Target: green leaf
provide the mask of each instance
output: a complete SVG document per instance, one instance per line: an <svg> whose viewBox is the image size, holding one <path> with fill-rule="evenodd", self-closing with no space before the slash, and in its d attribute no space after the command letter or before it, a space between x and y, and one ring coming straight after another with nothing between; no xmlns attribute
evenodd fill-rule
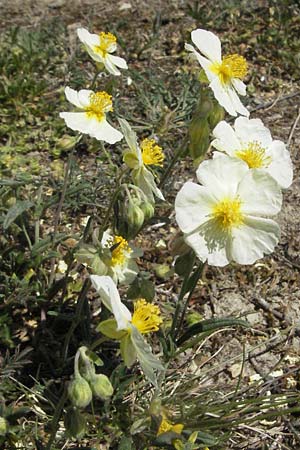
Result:
<svg viewBox="0 0 300 450"><path fill-rule="evenodd" d="M250 324L246 321L240 319L228 318L222 319L212 319L204 320L200 322L196 323L188 328L186 332L177 340L176 345L180 345L186 341L190 338L201 333L212 332L218 329L226 327L239 326L249 328Z"/></svg>
<svg viewBox="0 0 300 450"><path fill-rule="evenodd" d="M163 366L159 360L153 355L152 350L149 344L144 340L142 336L136 328L133 325L131 328L131 340L134 347L136 351L137 357L145 375L152 384L156 387L158 387L157 378L160 372L162 372L165 370Z"/></svg>
<svg viewBox="0 0 300 450"><path fill-rule="evenodd" d="M137 354L134 346L131 339L131 336L132 335L128 334L121 339L120 348L121 353L122 357L123 358L125 363L128 368L132 366L136 360L137 356Z"/></svg>
<svg viewBox="0 0 300 450"><path fill-rule="evenodd" d="M97 366L103 366L104 364L103 360L94 352L90 351L92 350L87 350L86 354L89 359Z"/></svg>
<svg viewBox="0 0 300 450"><path fill-rule="evenodd" d="M34 206L34 203L28 200L24 200L26 201L17 201L8 211L4 219L3 226L4 230L6 230L16 219L19 216L24 212Z"/></svg>
<svg viewBox="0 0 300 450"><path fill-rule="evenodd" d="M107 320L100 322L98 326L97 325L96 330L100 332L111 339L121 340L127 333L125 330L117 330L117 323L115 319L107 319Z"/></svg>

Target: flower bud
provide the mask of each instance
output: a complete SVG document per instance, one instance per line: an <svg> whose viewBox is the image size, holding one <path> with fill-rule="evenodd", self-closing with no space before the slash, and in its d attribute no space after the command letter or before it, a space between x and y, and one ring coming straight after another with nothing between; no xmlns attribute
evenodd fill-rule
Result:
<svg viewBox="0 0 300 450"><path fill-rule="evenodd" d="M72 407L68 408L68 409L64 419L64 424L68 434L72 437L77 439L81 439L84 435L86 431L87 425L86 419L84 417L76 408Z"/></svg>
<svg viewBox="0 0 300 450"><path fill-rule="evenodd" d="M139 231L142 226L144 222L144 214L141 208L137 205L132 202L129 202L127 214L127 219L129 230L130 235L134 235Z"/></svg>
<svg viewBox="0 0 300 450"><path fill-rule="evenodd" d="M213 107L208 116L208 122L212 130L213 129L214 129L217 124L222 120L224 119L225 112L223 107L221 106L216 102L215 103Z"/></svg>
<svg viewBox="0 0 300 450"><path fill-rule="evenodd" d="M84 408L91 402L92 398L92 392L90 388L89 384L85 379L80 376L76 376L75 379L71 381L68 387L68 394L71 401L73 405L79 408Z"/></svg>
<svg viewBox="0 0 300 450"><path fill-rule="evenodd" d="M5 436L6 432L7 434L8 429L7 425L8 425L6 420L5 418L0 416L0 436Z"/></svg>
<svg viewBox="0 0 300 450"><path fill-rule="evenodd" d="M152 400L150 405L149 412L150 415L159 416L161 413L162 408L162 404L161 399L157 397Z"/></svg>
<svg viewBox="0 0 300 450"><path fill-rule="evenodd" d="M144 214L144 220L148 220L152 218L154 214L154 206L149 202L143 202L140 206L140 208Z"/></svg>
<svg viewBox="0 0 300 450"><path fill-rule="evenodd" d="M78 137L73 137L68 135L64 135L58 140L57 145L57 147L64 151L66 151L72 149L75 145L77 141Z"/></svg>
<svg viewBox="0 0 300 450"><path fill-rule="evenodd" d="M90 380L90 384L92 391L93 395L99 398L104 401L108 399L112 396L113 392L113 387L109 379L106 375L102 374L95 374Z"/></svg>

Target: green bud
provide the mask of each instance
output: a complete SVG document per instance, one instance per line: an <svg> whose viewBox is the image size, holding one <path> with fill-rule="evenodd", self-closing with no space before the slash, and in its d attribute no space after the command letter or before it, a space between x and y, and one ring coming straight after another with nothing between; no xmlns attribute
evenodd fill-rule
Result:
<svg viewBox="0 0 300 450"><path fill-rule="evenodd" d="M133 232L137 232L142 226L144 222L144 214L141 208L137 205L132 202L130 202L128 206L127 217L127 219L129 227L132 231Z"/></svg>
<svg viewBox="0 0 300 450"><path fill-rule="evenodd" d="M225 115L224 108L221 106L216 102L215 103L213 107L208 116L208 122L212 130L213 130L218 123L222 120L224 119L224 113Z"/></svg>
<svg viewBox="0 0 300 450"><path fill-rule="evenodd" d="M109 379L106 375L102 374L95 374L90 380L90 384L92 391L93 395L99 398L104 401L108 399L112 396L113 392L113 387Z"/></svg>
<svg viewBox="0 0 300 450"><path fill-rule="evenodd" d="M57 143L57 147L63 151L66 151L72 149L75 145L77 141L78 138L67 135L63 135L62 138L59 139Z"/></svg>
<svg viewBox="0 0 300 450"><path fill-rule="evenodd" d="M80 376L76 376L70 383L68 387L68 394L71 401L73 405L79 408L84 408L91 402L92 398L92 392L90 388L89 384L85 379Z"/></svg>
<svg viewBox="0 0 300 450"><path fill-rule="evenodd" d="M86 431L87 425L86 419L84 417L76 408L72 407L68 408L68 409L64 419L64 424L68 434L72 437L77 439L81 439L84 435Z"/></svg>
<svg viewBox="0 0 300 450"><path fill-rule="evenodd" d="M0 416L0 436L5 436L6 432L7 434L8 429L7 422L5 418Z"/></svg>
<svg viewBox="0 0 300 450"><path fill-rule="evenodd" d="M59 148L53 148L51 151L52 156L55 158L59 158L61 155L61 149Z"/></svg>
<svg viewBox="0 0 300 450"><path fill-rule="evenodd" d="M140 208L144 214L144 219L147 220L151 219L153 217L154 213L154 206L149 202L143 202L140 206Z"/></svg>

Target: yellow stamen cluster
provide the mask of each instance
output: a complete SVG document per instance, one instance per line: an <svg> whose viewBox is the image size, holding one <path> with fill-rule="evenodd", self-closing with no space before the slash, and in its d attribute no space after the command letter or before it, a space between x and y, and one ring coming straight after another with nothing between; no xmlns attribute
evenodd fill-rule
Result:
<svg viewBox="0 0 300 450"><path fill-rule="evenodd" d="M246 76L248 67L247 62L245 58L237 54L233 54L224 57L221 63L213 63L210 68L213 72L217 74L222 84L225 85L231 82L232 78L242 79Z"/></svg>
<svg viewBox="0 0 300 450"><path fill-rule="evenodd" d="M213 208L212 216L215 221L217 225L222 231L226 231L234 227L239 226L244 223L244 217L241 211L241 200L237 197L238 198L232 199L226 198L216 204Z"/></svg>
<svg viewBox="0 0 300 450"><path fill-rule="evenodd" d="M160 315L160 311L159 307L151 303L147 303L145 299L138 299L134 305L134 312L132 318L132 324L143 334L158 331L159 327L162 322Z"/></svg>
<svg viewBox="0 0 300 450"><path fill-rule="evenodd" d="M157 432L157 436L162 435L160 434L166 433L171 431L177 433L177 434L181 434L184 427L183 424L175 424L175 425L171 422L165 417L163 415L163 417L158 430Z"/></svg>
<svg viewBox="0 0 300 450"><path fill-rule="evenodd" d="M141 146L143 163L146 165L150 165L163 166L163 161L165 157L164 155L161 147L157 145L155 140L146 138L141 142Z"/></svg>
<svg viewBox="0 0 300 450"><path fill-rule="evenodd" d="M271 157L265 155L266 151L259 142L253 141L255 142L250 142L246 148L235 152L235 156L241 159L247 163L250 169L257 168L268 167L271 162Z"/></svg>
<svg viewBox="0 0 300 450"><path fill-rule="evenodd" d="M105 117L105 113L113 110L112 103L112 96L107 93L104 91L99 91L101 92L91 93L90 98L90 103L88 107L86 108L86 112L89 117L94 117L99 121L103 120Z"/></svg>
<svg viewBox="0 0 300 450"><path fill-rule="evenodd" d="M109 32L107 33L103 32L99 33L100 43L94 47L94 51L99 54L100 54L101 57L105 58L105 57L109 52L112 45L116 44L117 41L116 36Z"/></svg>
<svg viewBox="0 0 300 450"><path fill-rule="evenodd" d="M128 241L123 238L124 237L118 236L116 235L111 242L109 242L110 247L112 247L111 254L111 258L110 265L113 267L124 264L129 257L132 250L129 246Z"/></svg>

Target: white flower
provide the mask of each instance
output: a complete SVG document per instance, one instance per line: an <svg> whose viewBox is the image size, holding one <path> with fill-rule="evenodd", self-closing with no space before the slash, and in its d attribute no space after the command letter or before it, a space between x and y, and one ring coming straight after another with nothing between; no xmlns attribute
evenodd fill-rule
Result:
<svg viewBox="0 0 300 450"><path fill-rule="evenodd" d="M260 170L249 170L248 165L241 160L220 154L220 156L202 163L197 170L197 178L202 185L187 181L177 195L175 202L176 220L184 234L186 242L192 247L199 258L203 261L207 260L209 265L224 266L231 261L235 261L241 264L251 264L264 255L272 252L279 239L280 229L276 222L268 218L275 215L280 211L282 200L281 190L277 183L266 173Z"/></svg>
<svg viewBox="0 0 300 450"><path fill-rule="evenodd" d="M89 135L99 140L102 140L110 144L114 144L122 139L123 135L109 124L106 119L106 113L113 110L112 103L112 97L104 91L100 92L94 92L90 90L84 90L77 91L67 87L65 89L65 94L68 101L85 112L64 112L60 113L60 117L64 119L67 126L73 130Z"/></svg>
<svg viewBox="0 0 300 450"><path fill-rule="evenodd" d="M120 340L120 351L126 365L129 367L138 359L144 372L146 377L157 387L157 374L163 371L164 369L159 360L153 354L151 348L143 338L142 334L146 334L158 331L162 322L159 307L142 299L135 300L133 315L129 310L121 301L118 291L112 279L107 276L103 276L91 275L92 284L99 294L104 305L113 313L115 320L109 319L102 322L98 325L97 330L100 331L109 338Z"/></svg>
<svg viewBox="0 0 300 450"><path fill-rule="evenodd" d="M164 200L163 194L156 185L154 176L147 166L153 165L157 166L161 166L164 159L164 156L161 147L158 146L154 140L146 139L143 140L139 146L136 134L131 128L127 121L123 119L118 119L123 133L129 148L128 150L124 152L123 159L127 166L132 169L132 177L134 182L143 192L150 201L150 202L154 203L154 195L163 200Z"/></svg>
<svg viewBox="0 0 300 450"><path fill-rule="evenodd" d="M186 50L194 53L198 61L204 70L209 81L215 97L220 104L231 116L237 116L238 113L242 115L249 116L249 111L243 105L240 100L238 94L243 96L246 95L246 85L241 81L245 76L247 72L247 65L246 61L242 56L235 54L229 55L222 58L221 51L221 43L218 37L211 32L201 29L197 29L191 32L191 38L193 42L200 50L201 54L196 51L192 45L185 44Z"/></svg>
<svg viewBox="0 0 300 450"><path fill-rule="evenodd" d="M108 72L114 75L120 75L120 72L117 67L123 69L127 69L127 63L123 58L112 55L115 51L117 47L117 40L115 36L111 33L102 32L99 34L92 34L87 30L83 28L79 28L77 31L78 36L81 42L83 43L91 58L98 62L103 63Z"/></svg>
<svg viewBox="0 0 300 450"><path fill-rule="evenodd" d="M212 142L212 146L226 153L230 156L239 158L246 162L250 169L261 169L265 171L275 179L282 188L287 188L292 184L293 170L290 155L283 142L278 140L273 140L269 129L265 127L260 119L249 119L244 117L240 117L235 120L234 128L224 121L220 122L213 131L213 134L216 139Z"/></svg>
<svg viewBox="0 0 300 450"><path fill-rule="evenodd" d="M121 236L112 236L109 231L104 231L101 243L104 248L110 248L110 258L105 260L105 263L107 267L107 274L111 276L115 283L127 284L128 286L134 280L138 272L138 267L134 259L142 255L142 252L132 246Z"/></svg>

